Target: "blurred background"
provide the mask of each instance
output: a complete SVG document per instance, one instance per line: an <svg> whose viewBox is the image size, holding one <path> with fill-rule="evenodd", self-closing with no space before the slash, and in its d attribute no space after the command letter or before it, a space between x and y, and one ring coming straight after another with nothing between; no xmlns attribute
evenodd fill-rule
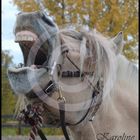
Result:
<svg viewBox="0 0 140 140"><path fill-rule="evenodd" d="M131 61L135 63L138 68L138 34L139 36L138 29L138 0L43 0L38 2L43 2L44 6L47 7L48 13L55 21L61 28L63 24L64 25L68 25L72 26L77 24L83 26L87 30L94 28L103 34L111 37L115 36L118 32L123 31L124 35L125 46L123 50L123 54ZM2 60L2 90L1 94L2 98L2 110L1 108L2 115L1 120L2 118L2 135L5 136L12 135L10 136L24 135L28 135L29 131L29 128L22 126L21 122L17 122L13 117L16 101L16 97L14 96L12 91L8 82L7 73L7 68L11 66L15 66L19 63L23 63L23 57L20 49L18 45L14 41L14 37L13 33L14 25L17 13L22 12L22 11L27 12L38 11L39 7L35 0L2 0ZM48 135L61 135L62 133L60 129L56 129L48 127L43 129Z"/></svg>

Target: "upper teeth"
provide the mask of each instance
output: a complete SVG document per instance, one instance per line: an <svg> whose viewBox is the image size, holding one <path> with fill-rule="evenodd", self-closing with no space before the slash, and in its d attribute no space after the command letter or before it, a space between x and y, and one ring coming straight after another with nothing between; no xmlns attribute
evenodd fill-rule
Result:
<svg viewBox="0 0 140 140"><path fill-rule="evenodd" d="M16 35L16 39L15 40L16 42L21 41L35 41L35 38L33 36L29 35Z"/></svg>

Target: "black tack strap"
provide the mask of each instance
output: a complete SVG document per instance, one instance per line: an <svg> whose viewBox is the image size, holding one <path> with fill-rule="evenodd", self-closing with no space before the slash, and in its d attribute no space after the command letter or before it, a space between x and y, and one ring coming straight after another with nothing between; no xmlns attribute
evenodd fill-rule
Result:
<svg viewBox="0 0 140 140"><path fill-rule="evenodd" d="M66 129L65 120L65 103L64 102L60 102L58 103L59 105L60 118L61 126L62 130L66 140L70 140L69 136Z"/></svg>
<svg viewBox="0 0 140 140"><path fill-rule="evenodd" d="M42 140L47 140L47 139L40 128L37 128L38 134Z"/></svg>
<svg viewBox="0 0 140 140"><path fill-rule="evenodd" d="M80 71L63 71L62 73L62 77L64 78L67 77L65 78L70 77L68 78L73 77L81 77ZM83 76L83 75L82 74L82 76Z"/></svg>
<svg viewBox="0 0 140 140"><path fill-rule="evenodd" d="M67 53L66 55L67 59L71 62L78 71L80 71L80 69L69 57Z"/></svg>

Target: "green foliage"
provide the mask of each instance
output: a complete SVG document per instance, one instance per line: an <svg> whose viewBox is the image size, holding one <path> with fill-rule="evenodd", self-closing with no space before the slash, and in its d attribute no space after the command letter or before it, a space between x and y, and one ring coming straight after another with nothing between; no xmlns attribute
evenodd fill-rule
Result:
<svg viewBox="0 0 140 140"><path fill-rule="evenodd" d="M95 28L100 32L104 34L112 37L116 35L119 31L123 31L124 35L124 38L127 43L128 39L128 35L132 36L133 40L130 41L124 49L124 51L125 56L131 60L136 59L138 58L135 52L133 52L131 48L136 46L138 42L138 0L75 0L43 0L45 6L46 6L50 13L50 15L54 17L56 22L58 25L62 25L67 23L72 24L70 23L86 25L91 28ZM31 1L25 0L13 0L13 3L18 6L18 8L22 11L30 12L33 11L39 10L39 6L36 4L34 0L29 0ZM126 49L129 53L125 52Z"/></svg>
<svg viewBox="0 0 140 140"><path fill-rule="evenodd" d="M43 130L44 134L49 135L62 135L62 130L59 128L42 128L42 132ZM9 128L3 128L2 131L2 136L10 136L8 135L13 136L17 136L18 132L18 128L11 128L13 129ZM30 130L32 129L28 128L22 128L21 131L21 135L25 136L29 136Z"/></svg>
<svg viewBox="0 0 140 140"><path fill-rule="evenodd" d="M12 60L13 57L11 56L10 55L8 50L4 50L6 51L2 51L2 67L7 68L8 68L9 65L13 63Z"/></svg>
<svg viewBox="0 0 140 140"><path fill-rule="evenodd" d="M12 66L12 58L14 57L10 56L9 51L2 51L2 90L1 94L2 100L1 99L2 103L2 115L7 114L13 114L14 112L15 103L15 99L16 97L14 96L9 83L7 73L7 69L11 64Z"/></svg>
<svg viewBox="0 0 140 140"><path fill-rule="evenodd" d="M2 136L16 136L18 134L16 133L17 129L15 128L10 129L12 128L3 128L2 131Z"/></svg>

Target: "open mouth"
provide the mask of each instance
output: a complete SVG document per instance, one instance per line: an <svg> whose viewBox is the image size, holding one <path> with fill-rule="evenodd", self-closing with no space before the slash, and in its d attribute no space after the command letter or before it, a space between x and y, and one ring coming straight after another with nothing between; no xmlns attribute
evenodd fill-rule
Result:
<svg viewBox="0 0 140 140"><path fill-rule="evenodd" d="M49 79L48 70L51 68L48 68L48 62L49 58L48 55L48 51L49 47L47 41L45 41L40 47L39 45L39 48L36 52L36 47L38 47L38 46L34 45L39 39L37 35L32 32L23 30L25 31L23 31L17 32L16 35L15 42L19 43L21 49L23 54L24 60L24 66L13 68L9 68L8 71L8 75L11 87L15 92L17 95L20 94L24 94L32 98L37 97L34 93L34 87L37 92L41 90L39 89L45 89L45 88L49 81ZM27 62L30 58L31 59L31 63L27 63ZM31 56L30 54L31 52Z"/></svg>
<svg viewBox="0 0 140 140"><path fill-rule="evenodd" d="M39 39L38 36L34 33L30 31L26 30L25 31L21 31L16 33L15 43L19 43L19 44L23 53L24 60L24 64L25 66L29 66L34 65L34 67L32 68L40 67L46 64L48 60L48 46L47 41L38 48L40 49L37 49L35 48L39 46L34 45L38 43L36 42L40 40ZM31 63L26 63L29 62Z"/></svg>

